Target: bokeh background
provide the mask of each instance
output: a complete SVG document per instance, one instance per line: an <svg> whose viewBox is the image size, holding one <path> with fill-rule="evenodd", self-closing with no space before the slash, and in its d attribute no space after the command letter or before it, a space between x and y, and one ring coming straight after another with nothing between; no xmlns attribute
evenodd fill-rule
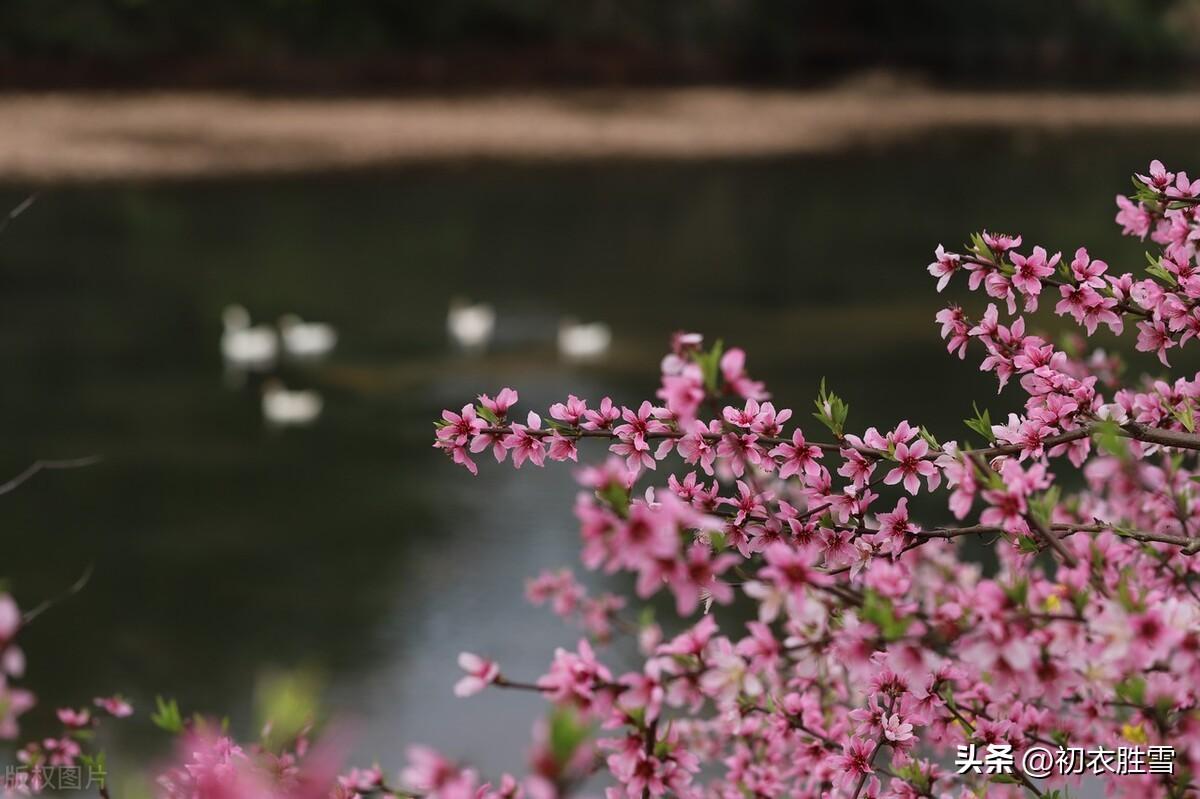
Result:
<svg viewBox="0 0 1200 799"><path fill-rule="evenodd" d="M3 469L15 474L35 459L102 455L89 469L42 474L0 502L7 543L3 574L24 606L57 594L93 565L87 588L27 629L28 683L43 698L29 729L49 729L52 707L120 690L145 710L159 693L251 732L256 678L270 669L308 669L322 674L327 708L356 725L360 758L399 767L407 744L426 741L490 769L520 765L539 700L497 691L465 701L453 698L454 656L464 648L497 658L514 678L538 675L555 647L579 635L523 600L523 579L544 568L577 564L569 468L513 471L484 459L475 480L431 449L431 423L441 409L511 384L526 407L543 408L570 392L631 403L652 393L670 333L687 328L747 349L750 370L803 420L822 376L851 404L853 426L919 419L944 438L963 437L972 400L985 401L996 419L1013 403L971 364L946 357L932 317L943 304L924 269L939 241L953 247L984 226L1070 252L1082 243L1121 270L1138 267L1142 248L1113 226L1113 197L1151 157L1195 169L1200 97L1195 93L1200 3L1177 1L823 3L444 0L436 3L264 0L199 3L148 0L3 0L0 20L0 205L37 198L0 236ZM223 308L237 301L267 323L288 312L336 325L340 344L329 357L231 381L219 350ZM310 425L282 430L265 425L259 405L267 377L320 393L325 409ZM446 335L447 308L458 295L493 306L497 326L483 351L461 352ZM554 342L565 317L611 325L609 351L585 365L562 358ZM152 761L164 748L143 715L111 738L111 769ZM536 137L546 108L566 132ZM1038 324L1052 336L1062 329L1044 314ZM624 592L623 579L591 581Z"/></svg>

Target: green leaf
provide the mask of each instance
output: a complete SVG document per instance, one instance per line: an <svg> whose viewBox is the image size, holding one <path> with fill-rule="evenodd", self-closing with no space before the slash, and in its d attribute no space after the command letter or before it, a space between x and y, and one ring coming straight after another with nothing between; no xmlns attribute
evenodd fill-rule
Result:
<svg viewBox="0 0 1200 799"><path fill-rule="evenodd" d="M673 746L669 739L673 721L669 720L664 734L655 742L654 751L654 756L659 759L666 759L671 753Z"/></svg>
<svg viewBox="0 0 1200 799"><path fill-rule="evenodd" d="M1131 181L1135 190L1133 196L1134 199L1145 202L1153 202L1158 201L1160 197L1157 191L1147 185L1135 176L1131 176Z"/></svg>
<svg viewBox="0 0 1200 799"><path fill-rule="evenodd" d="M920 764L914 760L905 766L901 768L896 769L896 772L901 779L915 787L920 795L925 795L929 793L931 789L931 785L929 776L921 771Z"/></svg>
<svg viewBox="0 0 1200 799"><path fill-rule="evenodd" d="M1018 535L1016 540L1018 551L1024 554L1037 554L1040 550L1037 540L1030 536L1026 535Z"/></svg>
<svg viewBox="0 0 1200 799"><path fill-rule="evenodd" d="M825 378L823 377L820 384L818 398L814 403L818 411L812 415L828 428L838 438L842 437L850 406L835 394L827 390Z"/></svg>
<svg viewBox="0 0 1200 799"><path fill-rule="evenodd" d="M1017 579L1011 584L1004 588L1005 592L1014 605L1022 607L1026 605L1027 601L1029 585L1027 580L1023 577Z"/></svg>
<svg viewBox="0 0 1200 799"><path fill-rule="evenodd" d="M1098 446L1110 454L1115 455L1123 461L1127 461L1129 457L1129 448L1127 439L1123 436L1121 427L1115 422L1111 420L1102 420L1094 426L1094 438Z"/></svg>
<svg viewBox="0 0 1200 799"><path fill-rule="evenodd" d="M498 417L488 408L482 405L475 405L477 415L487 421L492 426L496 426L500 423Z"/></svg>
<svg viewBox="0 0 1200 799"><path fill-rule="evenodd" d="M1173 415L1185 428L1190 433L1195 433L1195 419L1193 409L1190 402L1185 402L1181 407L1173 409Z"/></svg>
<svg viewBox="0 0 1200 799"><path fill-rule="evenodd" d="M890 600L874 591L868 589L865 595L860 617L878 627L885 640L892 641L901 638L905 633L912 619L908 617L897 618L894 608Z"/></svg>
<svg viewBox="0 0 1200 799"><path fill-rule="evenodd" d="M93 755L83 754L79 756L80 762L86 771L89 779L97 783L101 788L105 787L107 778L106 759L106 753L102 750Z"/></svg>
<svg viewBox="0 0 1200 799"><path fill-rule="evenodd" d="M596 492L597 497L607 504L613 511L623 518L627 516L630 503L630 491L615 482L611 482Z"/></svg>
<svg viewBox="0 0 1200 799"><path fill-rule="evenodd" d="M316 718L320 681L314 672L305 670L263 674L258 681L255 696L255 700L259 729L269 729L265 743L272 750L289 744Z"/></svg>
<svg viewBox="0 0 1200 799"><path fill-rule="evenodd" d="M176 699L166 701L160 696L155 697L157 711L150 716L151 722L168 733L178 734L184 731L184 724Z"/></svg>
<svg viewBox="0 0 1200 799"><path fill-rule="evenodd" d="M941 445L930 431L925 427L921 425L920 432L920 437L934 449L940 449Z"/></svg>
<svg viewBox="0 0 1200 799"><path fill-rule="evenodd" d="M1122 570L1118 585L1118 597L1125 610L1129 612L1139 612L1144 609L1143 604L1140 598L1135 596L1130 583L1128 570Z"/></svg>
<svg viewBox="0 0 1200 799"><path fill-rule="evenodd" d="M981 412L973 401L974 418L968 419L963 419L964 423L968 428L982 436L990 443L995 443L995 438L990 417L990 413L986 408Z"/></svg>
<svg viewBox="0 0 1200 799"><path fill-rule="evenodd" d="M1144 678L1138 675L1134 675L1127 678L1116 686L1116 695L1123 700L1140 706L1144 703L1146 683Z"/></svg>
<svg viewBox="0 0 1200 799"><path fill-rule="evenodd" d="M718 379L720 375L719 366L720 360L723 353L723 341L718 339L707 353L696 352L693 356L694 362L700 367L707 390L714 394L718 392Z"/></svg>
<svg viewBox="0 0 1200 799"><path fill-rule="evenodd" d="M1145 271L1152 276L1158 278L1169 285L1174 286L1177 282L1176 278L1161 265L1161 261L1157 261L1146 267Z"/></svg>
<svg viewBox="0 0 1200 799"><path fill-rule="evenodd" d="M725 536L723 532L718 530L712 530L708 532L709 542L715 552L720 553L726 548L727 544Z"/></svg>
<svg viewBox="0 0 1200 799"><path fill-rule="evenodd" d="M586 741L590 733L590 727L580 720L575 710L568 705L554 709L551 713L549 721L550 732L549 737L550 748L553 759L560 768L565 768L581 745Z"/></svg>
<svg viewBox="0 0 1200 799"><path fill-rule="evenodd" d="M980 233L971 233L971 239L972 243L969 249L978 257L986 261L996 262L997 258L993 252L988 246Z"/></svg>
<svg viewBox="0 0 1200 799"><path fill-rule="evenodd" d="M1029 500L1030 508L1036 518L1046 525L1050 525L1053 512L1060 505L1061 489L1058 485L1054 485L1048 490Z"/></svg>

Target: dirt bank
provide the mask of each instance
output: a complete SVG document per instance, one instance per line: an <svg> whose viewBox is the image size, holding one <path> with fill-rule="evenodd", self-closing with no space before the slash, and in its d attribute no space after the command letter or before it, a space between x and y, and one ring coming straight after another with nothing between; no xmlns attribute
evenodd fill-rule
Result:
<svg viewBox="0 0 1200 799"><path fill-rule="evenodd" d="M618 92L567 92L447 99L262 99L222 94L65 94L0 96L0 179L42 182L294 172L425 161L463 159L698 158L752 156L822 151L873 140L888 140L946 127L1014 127L1061 130L1117 127L1200 128L1200 95L966 94L924 91L870 92L844 90L806 93L709 89Z"/></svg>

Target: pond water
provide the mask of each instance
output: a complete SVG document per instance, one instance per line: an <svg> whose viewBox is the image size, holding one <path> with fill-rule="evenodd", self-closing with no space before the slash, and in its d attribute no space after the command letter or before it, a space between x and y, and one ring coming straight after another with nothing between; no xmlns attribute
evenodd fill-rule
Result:
<svg viewBox="0 0 1200 799"><path fill-rule="evenodd" d="M1095 255L1134 269L1142 262L1140 244L1118 237L1112 201L1132 170L1156 156L1186 165L1195 137L1141 133L1060 137L962 132L882 149L815 158L684 164L469 165L300 178L55 188L46 192L0 239L3 470L14 474L36 458L102 454L104 462L83 470L42 474L0 503L7 544L3 572L25 606L62 591L91 563L95 574L82 594L41 617L26 633L30 685L49 701L80 704L97 694L121 690L145 709L159 693L178 697L184 708L229 715L244 732L256 675L269 668L312 667L326 675L330 703L358 723L360 757L399 767L405 745L424 740L490 768L520 765L531 722L542 708L536 697L492 692L465 702L452 697L455 653L467 648L497 657L513 677L536 677L554 647L578 636L522 599L522 580L542 568L577 564L568 469L514 471L483 461L476 480L429 448L438 409L508 384L520 388L523 405L542 408L568 391L631 402L654 390L657 362L673 329L693 329L748 349L750 369L804 419L822 375L850 402L855 425L920 419L949 437L959 436L972 399L987 399L995 416L1012 403L970 364L946 358L931 318L942 303L924 269L937 242L955 245L985 225L1066 250L1087 242ZM320 389L327 411L312 428L271 432L260 419L257 383L233 389L224 378L218 348L221 309L235 300L266 321L290 311L336 324L342 339L334 356L320 365L285 370L285 383ZM444 338L445 310L454 294L488 300L499 312L496 342L483 356L455 355ZM587 368L560 363L553 348L556 325L564 314L610 322L617 332L610 356ZM154 756L156 736L144 721L130 724L115 745L127 760ZM0 201L15 206L27 188L8 185ZM30 718L35 730L52 710L47 703Z"/></svg>

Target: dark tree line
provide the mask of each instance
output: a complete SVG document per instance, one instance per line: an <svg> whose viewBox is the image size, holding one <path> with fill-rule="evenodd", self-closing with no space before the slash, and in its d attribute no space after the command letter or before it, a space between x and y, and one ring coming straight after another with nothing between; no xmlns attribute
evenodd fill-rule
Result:
<svg viewBox="0 0 1200 799"><path fill-rule="evenodd" d="M875 66L910 70L944 81L1054 82L1158 76L1162 69L1190 65L1199 52L1200 0L933 0L820 2L809 0L289 0L0 0L0 79L8 84L85 83L238 83L290 87L376 83L415 86L441 84L738 81L790 84L821 81L853 69Z"/></svg>

